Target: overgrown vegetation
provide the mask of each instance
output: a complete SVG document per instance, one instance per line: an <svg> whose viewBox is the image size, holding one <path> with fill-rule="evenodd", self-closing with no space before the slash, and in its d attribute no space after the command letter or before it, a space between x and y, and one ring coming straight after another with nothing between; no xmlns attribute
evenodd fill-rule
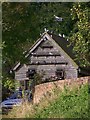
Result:
<svg viewBox="0 0 90 120"><path fill-rule="evenodd" d="M66 85L64 91L61 91L57 88L54 89L53 92L46 95L39 104L34 105L30 104L24 104L19 108L15 108L6 116L3 117L14 118L14 117L16 118L20 118L18 117L23 118L88 118L89 113L88 112L89 108L88 107L88 84L86 84L79 87L73 87L73 89L67 88L67 86Z"/></svg>
<svg viewBox="0 0 90 120"><path fill-rule="evenodd" d="M12 79L8 78L4 78L3 80L2 78L2 101L6 99L6 98L10 96L10 94L14 92L15 90L16 84L15 86L15 81Z"/></svg>
<svg viewBox="0 0 90 120"><path fill-rule="evenodd" d="M90 9L90 2L82 3L83 2L78 3L78 2L73 3L63 2L56 3L50 2L25 2L27 3L19 2L15 2L17 3L11 2L3 2L2 5L2 41L3 45L2 56L2 69L3 85L7 90L9 84L11 87L11 81L13 77L11 77L10 71L17 62L19 61L22 63L24 63L28 60L24 58L24 54L29 50L31 46L40 36L44 31L44 27L45 28L58 35L59 34L63 35L63 33L66 37L69 37L69 40L73 47L74 52L76 52L76 60L79 61L81 66L89 66L90 64L90 33L89 31L90 27L89 23ZM61 17L64 20L61 22L56 21L54 15Z"/></svg>
<svg viewBox="0 0 90 120"><path fill-rule="evenodd" d="M76 54L76 59L81 62L79 62L80 66L89 66L90 64L90 39L89 41L90 35L90 28L89 19L90 13L90 9L88 9L88 6L83 3L79 4L81 3L76 3L78 4L74 4L71 10L72 21L75 21L74 27L72 31L71 32L71 37L69 37L70 40L74 47L73 46L73 50Z"/></svg>
<svg viewBox="0 0 90 120"><path fill-rule="evenodd" d="M88 118L88 94L87 90L88 92L87 86L82 86L84 87L80 88L80 90L76 89L72 90L73 91L66 90L59 95L57 99L57 100L54 101L50 103L50 105L46 108L45 108L40 111L39 112L37 107L37 112L34 116L34 117L39 118Z"/></svg>
<svg viewBox="0 0 90 120"><path fill-rule="evenodd" d="M41 84L42 83L42 79L44 74L43 73L39 74L37 72L34 76L34 79L35 85Z"/></svg>
<svg viewBox="0 0 90 120"><path fill-rule="evenodd" d="M40 37L40 33L42 33L44 32L44 28L46 28L56 34L63 34L68 37L69 35L71 39L71 44L73 44L75 48L74 51L76 52L77 50L77 55L81 56L80 55L79 52L83 54L80 58L84 58L84 61L81 61L82 63L82 65L87 65L85 61L89 61L90 56L88 52L89 52L90 47L89 46L90 42L89 39L90 35L89 28L90 30L89 19L90 10L89 5L90 3L86 2L87 3L77 3L79 2L73 3L75 2L71 3L65 2L67 3L62 2L56 3L49 3L51 2L45 3L40 3L42 2L34 3L30 3L32 2L26 3L13 3L7 2L2 4L2 8L3 12L2 16L3 22L3 29L2 33L3 37L3 41L5 46L3 50L3 59L5 63L9 65L9 67L11 67L18 61L25 62L23 52L27 51L34 42ZM63 18L63 21L61 22L56 21L54 15L58 16ZM75 57L79 60L78 56Z"/></svg>

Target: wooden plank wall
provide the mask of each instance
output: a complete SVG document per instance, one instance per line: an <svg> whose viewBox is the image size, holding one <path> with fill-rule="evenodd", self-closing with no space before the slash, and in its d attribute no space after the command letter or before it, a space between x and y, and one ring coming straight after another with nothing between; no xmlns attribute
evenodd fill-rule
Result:
<svg viewBox="0 0 90 120"><path fill-rule="evenodd" d="M78 76L77 69L75 68L74 67L67 57L67 56L64 55L62 51L58 51L60 50L56 47L58 46L53 45L53 48L41 48L40 46L36 49L33 51L31 52L34 53L39 54L39 53L43 55L39 56L36 56L32 54L29 58L29 63L33 65L26 65L28 66L23 65L19 70L15 72L15 79L20 80L27 80L28 78L26 77L26 73L28 70L28 68L32 68L32 67L36 69L37 71L37 73L39 73L43 71L45 72L45 73L44 77L49 78L47 77L55 76L56 69L59 68L60 70L60 68L64 70L65 72L65 77L66 79L73 78L77 78ZM48 64L47 66L47 63L53 63L51 62L58 63L66 62L69 64L59 64L53 65L55 64ZM51 53L55 54L58 53L61 55L59 56L51 55ZM40 64L36 64L36 63L40 62L38 63L44 63L45 61L45 64L41 65ZM46 57L44 54L44 53L48 55ZM51 40L50 42L52 42ZM35 64L37 65L34 65Z"/></svg>

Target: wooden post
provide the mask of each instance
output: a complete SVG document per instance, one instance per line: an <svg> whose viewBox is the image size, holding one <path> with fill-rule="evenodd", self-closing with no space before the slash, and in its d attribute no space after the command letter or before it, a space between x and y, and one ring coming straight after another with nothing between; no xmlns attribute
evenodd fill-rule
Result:
<svg viewBox="0 0 90 120"><path fill-rule="evenodd" d="M26 80L24 80L24 90L26 90Z"/></svg>

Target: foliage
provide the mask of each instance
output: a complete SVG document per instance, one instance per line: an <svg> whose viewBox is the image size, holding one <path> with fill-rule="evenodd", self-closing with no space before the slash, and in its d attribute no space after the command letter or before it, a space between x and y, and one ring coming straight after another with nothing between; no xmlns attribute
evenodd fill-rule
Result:
<svg viewBox="0 0 90 120"><path fill-rule="evenodd" d="M2 5L2 41L4 44L3 50L2 52L3 56L2 61L2 71L4 79L3 80L3 84L4 84L7 79L5 78L9 77L11 80L11 77L9 73L10 71L17 62L20 61L21 63L25 63L26 61L26 57L25 59L24 55L30 48L33 43L40 37L40 33L42 33L44 32L44 28L46 28L52 32L54 32L56 34L64 34L67 36L69 36L71 43L74 47L74 51L76 52L76 56L77 60L81 63L79 64L83 66L85 65L87 66L89 65L90 57L90 42L89 38L90 36L89 27L90 29L88 15L90 9L89 6L90 3L66 3L62 2L56 3L47 2L49 3L43 2L35 2L37 3L31 2L24 3L18 2L15 3L11 2L3 2ZM62 22L57 22L55 19L54 15L64 18ZM7 84L8 82L8 81L6 82ZM6 85L5 85L5 86L9 87Z"/></svg>
<svg viewBox="0 0 90 120"><path fill-rule="evenodd" d="M58 99L53 102L47 107L43 109L40 111L37 110L36 114L35 114L34 118L88 118L88 85L84 85L84 86L80 88L80 90L75 89L75 90L70 91L70 89L67 93L65 90L62 94L61 92L59 96L58 94Z"/></svg>
<svg viewBox="0 0 90 120"><path fill-rule="evenodd" d="M3 41L5 41L5 46L3 50L3 58L7 63L12 65L16 63L15 62L20 60L21 58L21 61L23 57L24 58L23 54L20 53L23 53L23 46L25 46L25 43L27 40L28 39L27 36L29 37L29 31L27 27L27 25L25 25L25 21L27 23L24 19L28 17L26 13L26 10L29 8L26 8L30 5L29 4L17 3L3 3L2 6L3 13L2 17L3 21L3 29L2 33L3 37ZM28 25L29 27L29 24Z"/></svg>
<svg viewBox="0 0 90 120"><path fill-rule="evenodd" d="M72 31L71 32L70 36L71 44L73 44L74 48L73 50L75 51L77 60L78 60L80 65L83 66L89 66L90 64L90 31L89 16L90 8L86 5L89 3L74 3L72 10L71 8L71 13L72 19L75 23Z"/></svg>
<svg viewBox="0 0 90 120"><path fill-rule="evenodd" d="M24 54L36 40L40 37L40 33L42 33L44 32L44 28L46 28L51 31L57 34L66 34L64 35L69 36L70 40L74 47L74 51L76 52L76 57L79 62L80 60L81 65L89 65L90 57L90 42L89 38L90 36L89 27L90 29L89 22L89 12L90 10L89 5L90 3L60 3L62 2L56 3L44 3L40 2L36 3L12 3L8 2L2 4L2 9L3 13L2 15L3 25L3 29L2 33L3 37L3 42L5 42L5 46L3 50L3 61L5 61L5 64L9 64L10 66L14 65L17 61L25 62L24 56L23 52ZM64 18L62 22L57 22L55 19L54 15Z"/></svg>
<svg viewBox="0 0 90 120"><path fill-rule="evenodd" d="M4 79L6 80L2 80L3 87L7 88L7 89L11 90L15 88L15 84L14 80L12 80L8 78Z"/></svg>
<svg viewBox="0 0 90 120"><path fill-rule="evenodd" d="M67 20L68 22L70 18L68 17L70 14L70 8L72 4L66 3L40 3L42 2L34 3L29 3L31 2L25 3L21 3L5 2L3 3L2 4L2 24L3 28L2 31L2 38L4 43L4 47L2 52L3 56L2 61L3 73L3 77L10 77L9 73L13 66L19 61L22 63L24 63L27 61L24 55L30 48L33 43L40 37L40 33L43 33L45 27L51 31L61 32L63 34L65 30L65 34L70 32L70 30L66 29L66 27L70 28L70 23L69 21L67 25ZM63 18L63 24L59 22L55 21L54 13L56 15L58 15ZM66 11L66 15L65 16L64 11ZM64 27L65 25L65 29ZM58 9L59 8L61 9Z"/></svg>
<svg viewBox="0 0 90 120"><path fill-rule="evenodd" d="M3 25L3 32L2 30L3 37L3 41L5 41L5 43L6 47L3 50L3 59L8 62L7 63L11 65L15 64L16 61L23 61L24 58L22 53L30 48L30 47L34 42L40 36L39 34L43 32L45 27L51 31L55 31L56 33L67 34L71 31L70 30L69 28L71 28L70 22L69 22L71 18L69 17L70 13L70 8L72 4L69 5L69 3L48 3L11 3L7 2L9 3L3 3L2 5L3 15L2 13ZM55 20L54 14L63 18L63 20L61 23L56 21ZM65 10L66 14L64 12ZM61 9L58 9L59 8ZM69 29L66 29L67 28Z"/></svg>
<svg viewBox="0 0 90 120"><path fill-rule="evenodd" d="M47 95L41 100L40 104L26 104L26 103L21 106L17 108L17 107L12 110L6 117L11 118L19 118L17 117L22 118L22 117L25 118L34 118L38 119L47 118L82 118L80 119L88 118L88 108L89 110L88 101L88 84L84 84L86 85L83 85L79 88L73 87L73 89L68 88L67 90L67 88L63 91L59 91L59 88L56 87L54 91L51 96L51 97Z"/></svg>
<svg viewBox="0 0 90 120"><path fill-rule="evenodd" d="M43 74L38 74L37 72L34 76L34 79L35 85L41 84L42 82Z"/></svg>
<svg viewBox="0 0 90 120"><path fill-rule="evenodd" d="M13 91L14 93L15 87L15 81L13 79L7 78L3 78L2 81L2 100L5 100L8 96L9 98L10 94L12 94Z"/></svg>

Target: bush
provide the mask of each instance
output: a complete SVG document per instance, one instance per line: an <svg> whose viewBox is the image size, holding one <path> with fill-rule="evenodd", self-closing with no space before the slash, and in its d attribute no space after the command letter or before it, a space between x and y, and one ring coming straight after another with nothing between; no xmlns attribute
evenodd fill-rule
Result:
<svg viewBox="0 0 90 120"><path fill-rule="evenodd" d="M15 81L7 78L4 78L2 81L2 100L3 100L10 96L10 95L15 89Z"/></svg>
<svg viewBox="0 0 90 120"><path fill-rule="evenodd" d="M78 91L78 89L68 90L65 89L65 91L60 93L59 95L58 93L58 97L55 101L51 102L51 104L47 107L46 108L41 110L42 111L38 111L38 110L37 108L37 112L34 117L37 118L88 118L88 85L86 85L82 86Z"/></svg>
<svg viewBox="0 0 90 120"><path fill-rule="evenodd" d="M42 82L43 74L38 74L37 72L34 76L34 79L35 85L41 84Z"/></svg>

